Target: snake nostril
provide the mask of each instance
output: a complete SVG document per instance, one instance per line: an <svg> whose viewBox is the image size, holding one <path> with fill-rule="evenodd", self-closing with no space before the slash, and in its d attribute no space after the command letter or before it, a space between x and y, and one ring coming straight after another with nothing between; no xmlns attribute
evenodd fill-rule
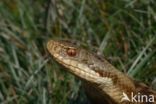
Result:
<svg viewBox="0 0 156 104"><path fill-rule="evenodd" d="M56 51L58 47L54 45L53 47L53 51L54 49Z"/></svg>

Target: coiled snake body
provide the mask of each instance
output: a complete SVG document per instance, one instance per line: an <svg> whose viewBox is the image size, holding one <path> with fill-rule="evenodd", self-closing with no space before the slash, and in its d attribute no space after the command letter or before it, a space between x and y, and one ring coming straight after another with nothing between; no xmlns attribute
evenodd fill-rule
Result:
<svg viewBox="0 0 156 104"><path fill-rule="evenodd" d="M47 44L47 48L49 52L54 58L55 60L65 67L70 72L81 79L83 82L84 88L86 89L86 93L91 100L92 104L156 104L156 93L145 85L141 83L139 83L133 80L125 74L116 69L116 68L107 61L96 55L78 46L71 42L67 41L57 40L59 41L50 40ZM141 98L143 94L144 98Z"/></svg>

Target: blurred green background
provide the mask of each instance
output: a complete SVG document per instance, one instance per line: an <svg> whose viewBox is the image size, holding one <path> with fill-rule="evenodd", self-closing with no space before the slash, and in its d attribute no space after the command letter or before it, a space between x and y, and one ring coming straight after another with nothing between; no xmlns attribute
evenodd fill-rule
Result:
<svg viewBox="0 0 156 104"><path fill-rule="evenodd" d="M0 103L3 104L83 104L88 103L81 87L81 83L77 78L62 69L65 69L55 62L49 55L46 49L46 44L49 39L62 39L77 40L90 49L95 49L102 53L112 64L120 70L145 83L152 87L156 85L156 67L156 0L1 0L0 3Z"/></svg>

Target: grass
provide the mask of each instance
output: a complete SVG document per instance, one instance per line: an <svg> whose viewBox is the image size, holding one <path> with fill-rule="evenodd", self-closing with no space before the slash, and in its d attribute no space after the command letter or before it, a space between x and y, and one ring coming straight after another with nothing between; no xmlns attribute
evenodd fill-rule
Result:
<svg viewBox="0 0 156 104"><path fill-rule="evenodd" d="M91 50L95 49L102 54L115 66L120 70L128 74L138 80L142 81L147 84L155 87L154 79L156 79L156 25L156 8L154 0L146 0L136 1L138 0L112 1L88 0L81 0L77 1L71 0L46 0L48 1L40 0L35 1L27 0L23 1L19 0L1 0L0 5L0 100L1 104L78 104L82 104L87 102L81 87L81 82L76 78L67 72L50 57L46 49L46 44L49 39L68 39L77 40L81 42Z"/></svg>

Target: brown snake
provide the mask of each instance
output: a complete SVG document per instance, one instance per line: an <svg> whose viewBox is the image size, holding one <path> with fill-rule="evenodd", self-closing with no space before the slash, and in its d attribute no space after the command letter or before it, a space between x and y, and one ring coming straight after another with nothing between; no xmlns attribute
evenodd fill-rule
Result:
<svg viewBox="0 0 156 104"><path fill-rule="evenodd" d="M156 104L156 92L152 90L144 84L137 82L133 80L125 74L116 69L116 68L107 61L104 59L82 48L74 43L68 41L58 40L50 40L47 44L47 48L49 52L54 58L55 60L65 67L70 72L81 79L83 83L86 93L91 100L92 104Z"/></svg>

